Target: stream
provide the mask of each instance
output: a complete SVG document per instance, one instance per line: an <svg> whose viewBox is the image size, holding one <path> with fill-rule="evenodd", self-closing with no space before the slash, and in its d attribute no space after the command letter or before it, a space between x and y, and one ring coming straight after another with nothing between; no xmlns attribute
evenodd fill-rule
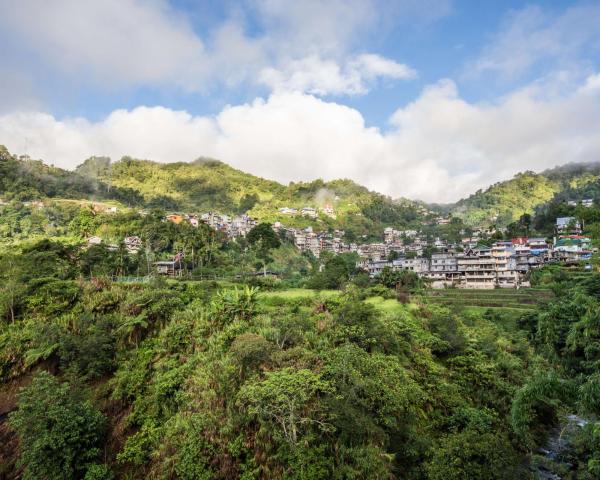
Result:
<svg viewBox="0 0 600 480"><path fill-rule="evenodd" d="M543 460L533 467L534 476L538 480L562 480L563 478L554 470L572 470L573 466L564 460L565 453L568 453L571 447L570 442L571 437L580 429L587 426L588 420L573 414L565 416L565 422L552 430L549 437L543 447L539 448L536 453Z"/></svg>

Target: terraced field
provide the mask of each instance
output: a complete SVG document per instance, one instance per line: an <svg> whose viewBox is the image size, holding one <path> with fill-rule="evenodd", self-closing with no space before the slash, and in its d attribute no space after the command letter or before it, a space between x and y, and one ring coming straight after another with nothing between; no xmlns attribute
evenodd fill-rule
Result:
<svg viewBox="0 0 600 480"><path fill-rule="evenodd" d="M443 305L461 307L477 307L496 308L520 310L528 310L533 309L540 303L548 302L552 298L553 294L550 290L543 288L528 288L519 290L507 289L479 290L473 289L454 289L432 290L426 292L425 297L429 302Z"/></svg>

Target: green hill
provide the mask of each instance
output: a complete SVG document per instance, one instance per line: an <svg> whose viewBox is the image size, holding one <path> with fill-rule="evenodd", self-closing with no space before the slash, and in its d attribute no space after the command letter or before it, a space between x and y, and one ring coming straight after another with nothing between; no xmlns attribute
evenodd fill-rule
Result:
<svg viewBox="0 0 600 480"><path fill-rule="evenodd" d="M348 179L330 181L292 182L288 186L237 170L218 160L202 158L190 163L181 162L165 164L126 157L114 162L104 157L91 157L72 172L47 165L41 161L12 155L4 147L0 147L0 199L21 201L50 198L82 199L99 201L114 200L132 207L196 213L216 211L228 214L247 213L261 221L279 222L292 227L312 227L321 230L342 229L349 233L349 238L361 236L379 237L384 226L416 227L431 219L430 210L439 208L404 199L395 200L367 189ZM554 202L600 197L600 164L570 164L538 173L529 171L518 174L512 179L494 184L484 191L480 190L446 209L469 225L495 224L504 227L526 213L535 214ZM315 208L318 213L317 218L303 216L299 211L305 207ZM296 214L281 212L285 208L298 210ZM325 205L332 207L333 212L324 210Z"/></svg>
<svg viewBox="0 0 600 480"><path fill-rule="evenodd" d="M4 201L25 201L38 200L46 198L91 199L97 199L101 200L112 199L132 204L139 204L143 200L136 191L125 188L113 188L99 179L94 179L77 173L46 165L41 160L33 160L27 157L17 157L10 154L4 146L0 145L0 198Z"/></svg>
<svg viewBox="0 0 600 480"><path fill-rule="evenodd" d="M190 163L181 162L166 164L126 157L115 163L104 157L91 157L72 172L48 166L41 162L13 156L2 146L0 172L4 173L0 187L0 199L20 201L51 198L98 200L117 200L125 205L138 208L153 208L190 213L213 211L229 214L248 213L259 220L272 222L280 221L286 225L296 227L312 226L320 230L344 229L350 236L379 236L385 226L414 226L422 220L425 206L405 199L395 200L371 191L347 179L325 182L321 179L310 182L292 182L287 186L237 170L217 160L202 158ZM315 208L318 213L317 219L304 216L299 211L305 207ZM298 210L298 214L290 215L278 211L285 207ZM334 212L322 210L326 205L332 208Z"/></svg>
<svg viewBox="0 0 600 480"><path fill-rule="evenodd" d="M493 224L504 226L519 219L522 214L534 214L537 209L565 192L579 191L600 180L600 163L591 164L571 164L551 169L538 173L527 171L516 175L512 179L494 184L484 191L480 190L465 199L461 200L451 207L452 214L463 219L469 225ZM577 199L579 195L573 195L573 199ZM571 199L570 193L565 194Z"/></svg>

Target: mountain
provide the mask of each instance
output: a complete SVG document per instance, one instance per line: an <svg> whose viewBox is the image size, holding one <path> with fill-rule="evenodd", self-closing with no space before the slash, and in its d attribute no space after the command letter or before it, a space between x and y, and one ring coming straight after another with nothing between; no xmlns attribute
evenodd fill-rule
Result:
<svg viewBox="0 0 600 480"><path fill-rule="evenodd" d="M165 164L126 157L113 163L107 157L90 157L72 172L49 166L40 161L13 156L3 146L0 157L0 173L4 173L0 186L0 198L21 201L48 198L86 199L95 201L116 200L129 207L198 213L210 211L232 214L247 213L261 221L280 222L293 227L313 227L320 230L343 229L349 238L360 236L378 236L385 226L417 226L428 212L424 204L404 199L393 200L346 179L325 182L321 179L310 182L292 182L287 186L237 170L218 160L202 158L189 163L181 162ZM301 208L314 208L319 214L315 217L300 214ZM286 209L296 209L296 214L285 213Z"/></svg>
<svg viewBox="0 0 600 480"><path fill-rule="evenodd" d="M480 190L450 207L451 213L470 225L493 224L505 226L517 220L524 214L534 214L537 209L558 197L565 197L565 200L577 200L585 197L586 188L590 187L600 180L600 163L569 164L544 171L540 173L528 171L515 175L512 179L496 183L484 191Z"/></svg>
<svg viewBox="0 0 600 480"><path fill-rule="evenodd" d="M425 210L423 205L404 199L395 201L346 179L325 182L321 179L310 182L292 182L287 186L249 174L233 168L218 160L202 158L190 163L181 162L166 164L126 157L118 161L107 165L104 159L89 159L75 171L81 175L98 180L103 184L140 193L146 206L191 212L202 212L214 210L229 214L246 213L262 221L274 222L279 221L287 225L298 227L314 226L320 229L342 229L358 235L367 235L375 231L380 232L384 225L409 225L420 217ZM282 213L280 209L295 209L299 211L305 207L322 209L327 206L332 208L327 213L319 212L318 218Z"/></svg>
<svg viewBox="0 0 600 480"><path fill-rule="evenodd" d="M276 222L295 227L312 226L320 230L343 229L353 236L378 236L385 226L411 228L430 220L441 211L449 212L471 226L491 224L505 226L517 220L525 213L534 214L552 202L600 197L600 164L570 164L536 173L529 171L517 174L512 179L494 184L444 208L404 199L393 200L346 179L329 181L295 182L285 185L240 171L218 160L203 157L189 163L181 162L165 164L126 157L114 162L105 157L90 157L72 172L47 165L41 161L12 155L0 145L0 196L5 200L29 200L43 198L89 199L97 201L114 200L131 207L195 213L214 211L230 214L246 213L262 221ZM316 208L319 214L317 218L289 213L291 208L299 211L305 207Z"/></svg>
<svg viewBox="0 0 600 480"><path fill-rule="evenodd" d="M83 198L96 199L111 199L133 203L138 203L143 200L137 192L123 188L111 188L100 180L87 177L77 172L73 172L47 165L39 160L33 160L25 156L18 157L11 155L5 147L0 144L0 194L4 200L28 201L44 198L62 198L79 199Z"/></svg>

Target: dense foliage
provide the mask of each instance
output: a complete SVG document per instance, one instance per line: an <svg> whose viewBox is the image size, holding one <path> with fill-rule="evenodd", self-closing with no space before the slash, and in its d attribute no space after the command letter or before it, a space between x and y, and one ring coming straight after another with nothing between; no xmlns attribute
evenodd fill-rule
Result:
<svg viewBox="0 0 600 480"><path fill-rule="evenodd" d="M451 208L453 214L462 218L468 225L494 224L502 226L518 221L523 214L533 215L535 211L552 200L560 199L564 203L568 200L576 201L585 198L597 198L598 184L600 177L600 166L596 164L584 165L571 164L563 167L559 167L537 174L533 172L526 172L518 174L511 180L496 183L484 191L480 190L465 199L460 201Z"/></svg>
<svg viewBox="0 0 600 480"><path fill-rule="evenodd" d="M13 392L16 385L25 385L6 426L20 439L18 457L11 457L5 468L13 476L20 465L31 478L206 478L433 478L520 478L525 475L527 448L537 438L528 412L544 413L518 400L546 362L533 354L525 331L518 330L511 315L454 310L424 303L417 294L422 287L410 275L382 277L383 285L372 285L349 267L356 259L331 256L321 279L333 279L340 290L262 290L242 284L229 286L205 281L156 281L147 284L114 282L102 277L83 280L80 250L54 242L43 242L18 255L4 255L3 267L18 273L11 287L20 294L3 298L5 307L0 332L0 373L3 385ZM97 270L103 255L87 257L85 269ZM54 447L61 448L50 463L39 460ZM398 290L413 296L398 302Z"/></svg>

